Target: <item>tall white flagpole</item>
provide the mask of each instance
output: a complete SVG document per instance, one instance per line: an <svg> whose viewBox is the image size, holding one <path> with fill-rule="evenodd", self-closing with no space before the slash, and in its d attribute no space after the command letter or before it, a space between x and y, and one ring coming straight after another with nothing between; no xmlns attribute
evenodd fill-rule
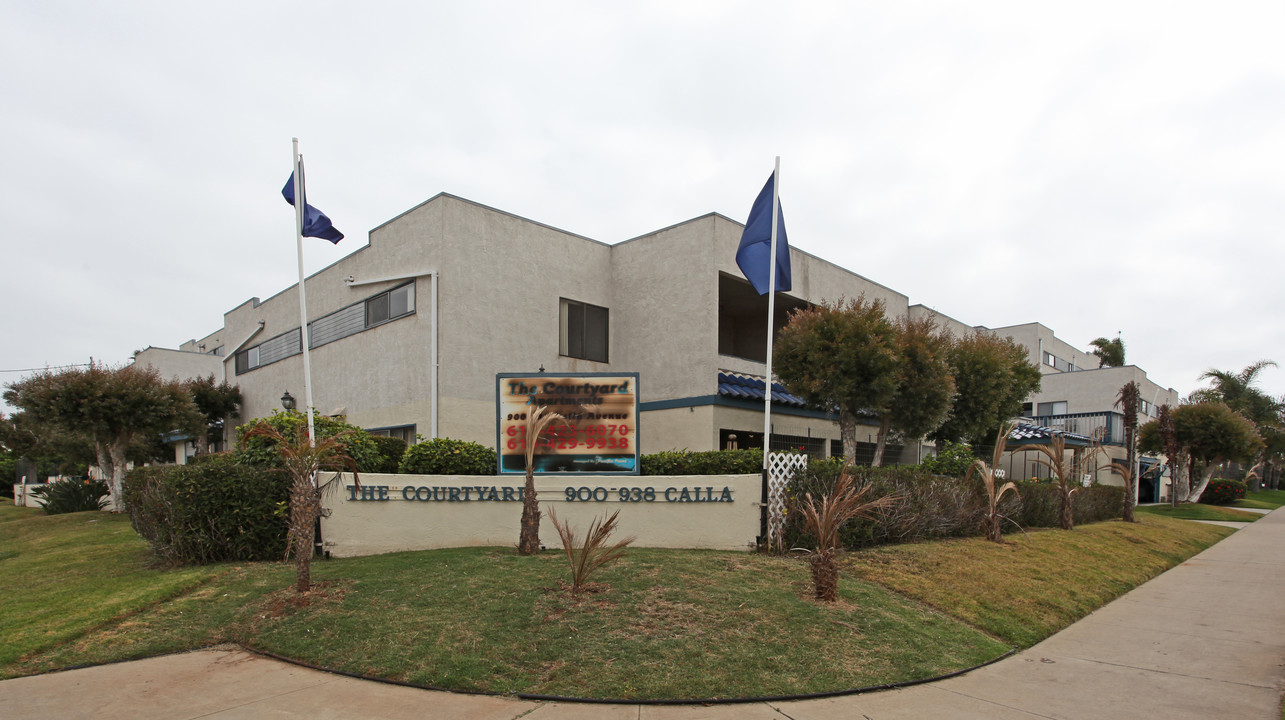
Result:
<svg viewBox="0 0 1285 720"><path fill-rule="evenodd" d="M770 252L770 276L769 281L766 356L766 377L763 464L763 469L767 471L770 448L773 375L772 368L774 316L774 305L777 269L777 247L779 207L780 157L776 155L773 179L773 197L771 221Z"/></svg>
<svg viewBox="0 0 1285 720"><path fill-rule="evenodd" d="M314 408L311 382L310 363L303 251L303 234L306 200L304 196L304 181L298 148L299 140L293 137L293 167L298 267L298 289L301 324L301 341L304 371L304 389L306 408L308 439L310 447L315 445L315 438L313 412Z"/></svg>

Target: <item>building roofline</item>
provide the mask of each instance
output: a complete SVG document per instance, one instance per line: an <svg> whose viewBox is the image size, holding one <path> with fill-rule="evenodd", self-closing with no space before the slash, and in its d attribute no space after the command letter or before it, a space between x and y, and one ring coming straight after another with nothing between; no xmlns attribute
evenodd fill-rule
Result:
<svg viewBox="0 0 1285 720"><path fill-rule="evenodd" d="M440 199L449 199L477 207L494 213L516 219L566 235L609 247L609 243L585 236L510 212L445 192L439 193L380 224L370 230L370 234Z"/></svg>

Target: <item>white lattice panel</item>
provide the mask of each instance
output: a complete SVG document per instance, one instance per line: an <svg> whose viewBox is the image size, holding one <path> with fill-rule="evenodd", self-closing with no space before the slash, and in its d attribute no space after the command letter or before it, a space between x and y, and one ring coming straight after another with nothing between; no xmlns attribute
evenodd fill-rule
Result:
<svg viewBox="0 0 1285 720"><path fill-rule="evenodd" d="M768 460L768 496L767 509L768 541L769 547L779 551L781 549L785 507L785 488L798 470L806 469L808 460L806 455L791 453L770 453Z"/></svg>

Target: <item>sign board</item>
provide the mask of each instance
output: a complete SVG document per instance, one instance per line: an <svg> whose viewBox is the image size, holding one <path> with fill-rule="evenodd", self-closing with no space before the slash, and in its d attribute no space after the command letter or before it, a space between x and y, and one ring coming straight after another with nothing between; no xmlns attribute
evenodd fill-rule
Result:
<svg viewBox="0 0 1285 720"><path fill-rule="evenodd" d="M500 475L525 473L525 442L528 414L533 407L546 406L563 417L554 421L539 438L533 458L534 471L538 474L639 474L638 419L638 373L569 373L565 374L497 374L497 455Z"/></svg>

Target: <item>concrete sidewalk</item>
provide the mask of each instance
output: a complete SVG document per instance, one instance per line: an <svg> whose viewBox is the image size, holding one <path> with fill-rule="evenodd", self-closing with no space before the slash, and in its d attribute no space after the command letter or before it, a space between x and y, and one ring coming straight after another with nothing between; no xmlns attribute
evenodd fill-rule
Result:
<svg viewBox="0 0 1285 720"><path fill-rule="evenodd" d="M700 719L797 720L928 718L985 718L989 720L1045 718L1279 719L1285 668L1285 512L1274 512L1029 650L963 676L904 689L821 700L706 706L656 706L547 703L427 691L358 680L288 665L234 649L215 649L0 682L0 716L17 719L282 718L416 718L560 720L599 718L696 720Z"/></svg>

